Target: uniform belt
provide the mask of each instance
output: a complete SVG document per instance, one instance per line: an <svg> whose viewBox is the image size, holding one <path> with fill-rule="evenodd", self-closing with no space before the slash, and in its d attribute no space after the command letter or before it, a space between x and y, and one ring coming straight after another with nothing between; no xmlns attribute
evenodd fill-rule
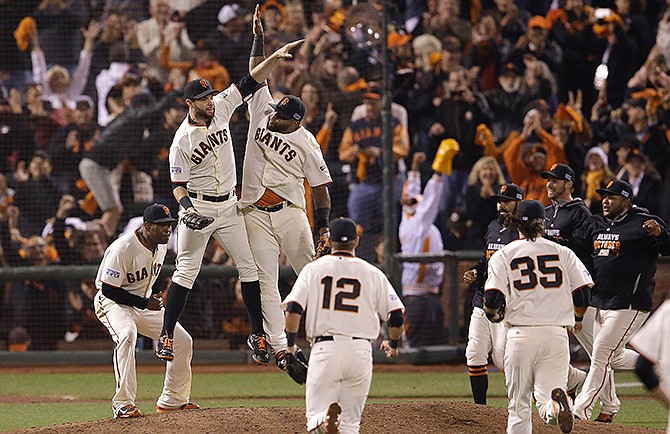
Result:
<svg viewBox="0 0 670 434"><path fill-rule="evenodd" d="M333 341L335 340L334 336L318 336L314 339L314 343L316 343L326 341ZM360 337L351 337L351 339L356 340L364 340L369 341L368 339Z"/></svg>
<svg viewBox="0 0 670 434"><path fill-rule="evenodd" d="M231 192L227 194L220 196L213 196L202 194L197 193L189 191L188 193L189 197L211 202L223 202L228 200L234 193L235 192Z"/></svg>
<svg viewBox="0 0 670 434"><path fill-rule="evenodd" d="M256 204L250 205L253 207L259 210L265 211L268 212L274 212L279 211L286 207L290 206L292 203L289 201L283 201L275 205L269 206L261 206Z"/></svg>

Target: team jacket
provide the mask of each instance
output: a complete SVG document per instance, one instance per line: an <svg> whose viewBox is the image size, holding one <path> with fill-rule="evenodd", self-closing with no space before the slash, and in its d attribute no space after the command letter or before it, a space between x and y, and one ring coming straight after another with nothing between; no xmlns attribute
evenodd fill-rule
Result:
<svg viewBox="0 0 670 434"><path fill-rule="evenodd" d="M554 202L545 208L546 213L545 232L545 238L551 240L567 247L575 252L575 247L572 238L575 231L592 215L581 198L576 198L570 201L559 203Z"/></svg>
<svg viewBox="0 0 670 434"><path fill-rule="evenodd" d="M472 301L472 305L483 309L483 304L484 284L487 278L488 261L495 252L501 249L506 245L519 238L518 232L503 226L497 218L489 223L485 239L486 248L484 254L478 263L470 269L476 269L478 273L477 281L474 282L475 292Z"/></svg>
<svg viewBox="0 0 670 434"><path fill-rule="evenodd" d="M433 223L439 210L439 202L443 188L443 182L441 176L435 175L428 181L422 196L420 173L415 171L409 171L403 194L413 197L419 197L418 203L412 207L405 206L399 228L399 239L403 253L414 254L425 252L437 252L443 250L443 244L441 235L437 227ZM444 264L440 262L426 264L403 262L402 280L403 296L413 295L438 294L444 277Z"/></svg>
<svg viewBox="0 0 670 434"><path fill-rule="evenodd" d="M652 310L652 294L655 284L656 261L659 254L670 255L670 233L664 222L658 217L647 213L647 209L634 207L626 213L613 221L599 215L591 216L574 236L579 249L590 249L593 274L596 287L592 290L591 305L602 309L621 309ZM643 222L653 218L661 224L661 233L659 237L655 237L642 228Z"/></svg>

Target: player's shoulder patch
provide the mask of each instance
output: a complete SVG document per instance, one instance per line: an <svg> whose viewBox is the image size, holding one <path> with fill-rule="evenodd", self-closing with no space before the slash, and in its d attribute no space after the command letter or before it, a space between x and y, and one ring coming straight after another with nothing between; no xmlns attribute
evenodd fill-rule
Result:
<svg viewBox="0 0 670 434"><path fill-rule="evenodd" d="M183 172L183 167L181 166L171 166L170 169L170 173L173 174L182 174Z"/></svg>
<svg viewBox="0 0 670 434"><path fill-rule="evenodd" d="M325 161L326 160L322 160L321 164L319 166L319 170L325 173L329 173L329 170Z"/></svg>
<svg viewBox="0 0 670 434"><path fill-rule="evenodd" d="M120 271L114 269L110 267L111 268L107 268L105 275L112 278L119 278L121 273L120 272Z"/></svg>

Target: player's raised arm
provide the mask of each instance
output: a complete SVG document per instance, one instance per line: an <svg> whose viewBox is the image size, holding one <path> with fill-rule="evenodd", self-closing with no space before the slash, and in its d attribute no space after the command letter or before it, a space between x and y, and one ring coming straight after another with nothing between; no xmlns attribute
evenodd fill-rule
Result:
<svg viewBox="0 0 670 434"><path fill-rule="evenodd" d="M254 68L250 73L251 77L258 83L263 83L268 77L274 68L277 62L281 59L289 59L293 57L290 51L304 42L304 39L300 39L286 44L273 53Z"/></svg>
<svg viewBox="0 0 670 434"><path fill-rule="evenodd" d="M252 22L253 40L249 61L249 70L250 72L265 59L264 44L264 35L260 12L260 7L257 3L254 13Z"/></svg>

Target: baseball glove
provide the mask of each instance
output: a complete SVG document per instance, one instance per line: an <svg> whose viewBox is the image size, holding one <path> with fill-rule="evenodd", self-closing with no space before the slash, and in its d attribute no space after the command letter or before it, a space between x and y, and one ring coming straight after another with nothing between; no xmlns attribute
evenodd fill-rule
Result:
<svg viewBox="0 0 670 434"><path fill-rule="evenodd" d="M486 313L486 315L490 322L494 323L498 323L502 322L505 316L506 303L504 300L501 306L500 306L496 312L492 314Z"/></svg>
<svg viewBox="0 0 670 434"><path fill-rule="evenodd" d="M195 211L196 210L186 211L182 217L182 222L189 228L193 230L201 230L210 225L214 221L213 217L204 216Z"/></svg>
<svg viewBox="0 0 670 434"><path fill-rule="evenodd" d="M313 259L317 259L323 256L327 255L331 253L331 249L328 243L329 238L328 233L327 231L320 235L315 251Z"/></svg>
<svg viewBox="0 0 670 434"><path fill-rule="evenodd" d="M287 351L285 355L286 361L286 370L290 377L297 383L302 385L306 383L307 375L307 368L308 370L307 360L302 351L299 350L294 354Z"/></svg>

